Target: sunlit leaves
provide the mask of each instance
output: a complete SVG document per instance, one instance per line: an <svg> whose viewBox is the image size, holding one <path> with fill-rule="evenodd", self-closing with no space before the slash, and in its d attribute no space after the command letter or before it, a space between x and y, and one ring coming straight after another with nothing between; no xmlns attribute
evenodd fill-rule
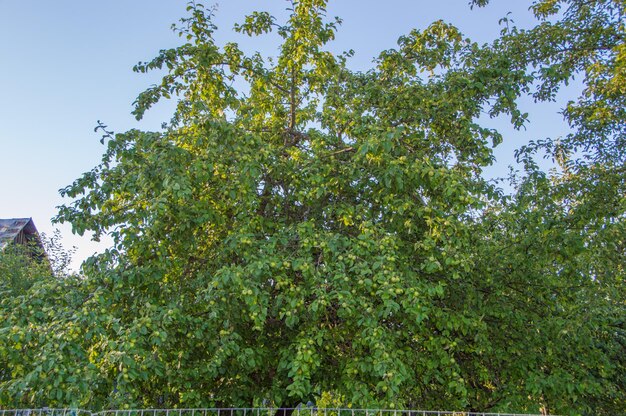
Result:
<svg viewBox="0 0 626 416"><path fill-rule="evenodd" d="M216 44L211 12L194 3L176 30L186 43L134 68L139 72L165 70L162 82L138 96L134 113L138 118L163 97L179 100L173 119L160 133L133 130L110 137L101 164L61 191L75 201L61 207L57 220L70 222L77 233L112 234L115 246L84 263L84 278L72 280L43 279L29 297L3 302L7 335L0 344L9 373L3 373L1 404L103 407L195 407L272 405L292 407L309 400L361 407L446 408L512 412L569 411L618 408L623 380L623 336L614 299L623 299L623 193L619 192L623 177L616 165L590 167L586 175L594 181L568 181L536 171L520 182L516 196L507 199L480 177L483 168L493 162L492 148L503 140L500 133L483 125L481 115L507 115L516 129L529 122L515 102L539 81L539 98L549 98L569 75L537 61L538 73L529 73L526 57L502 51L529 46L537 34L559 36L563 28L545 23L530 33L507 30L494 45L479 46L442 21L400 38L398 48L382 52L371 70L362 73L350 71L346 55L333 56L327 49L340 21L326 18L324 0L294 1L286 23L260 11L246 17L236 29L253 37L275 30L282 41L273 57L245 53L236 43ZM566 174L576 149L567 144L558 155ZM559 2L539 2L536 12L540 17L553 15ZM592 113L599 124L609 116L599 107ZM528 167L535 166L530 153L521 149ZM540 44L544 53L551 43L545 37Z"/></svg>

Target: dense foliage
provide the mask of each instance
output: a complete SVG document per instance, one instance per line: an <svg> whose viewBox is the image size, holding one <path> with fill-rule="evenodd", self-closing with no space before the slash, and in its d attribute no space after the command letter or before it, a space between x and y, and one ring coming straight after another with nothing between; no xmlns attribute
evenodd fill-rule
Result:
<svg viewBox="0 0 626 416"><path fill-rule="evenodd" d="M347 65L350 54L336 56L326 50L340 21L326 19L324 0L294 1L289 20L282 24L263 11L248 16L235 30L255 37L274 31L283 40L276 58L245 54L236 44L216 45L210 12L194 3L176 31L188 42L136 67L136 71L167 70L162 82L139 95L134 114L139 118L161 98L179 97L175 115L161 132L132 131L109 136L103 162L61 192L76 201L61 208L57 221L69 221L77 233L112 234L115 246L85 263L82 277L59 278L44 274L18 287L5 266L0 277L9 294L0 300L0 406L174 407L275 405L289 407L322 397L352 407L447 408L487 411L611 414L624 409L626 389L624 167L624 4L620 1L539 1L532 7L541 24L528 32L508 27L494 44L479 46L442 21L399 38L398 48L382 52L369 72L352 72ZM517 106L517 99L531 93L538 100L552 99L564 82L583 72L586 89L579 102L567 104L565 115L575 133L559 142L536 141L518 152L526 168L512 196L505 196L480 176L503 136L481 124L481 114L506 115L517 129L528 122ZM555 157L561 169L542 173L532 159L538 150Z"/></svg>

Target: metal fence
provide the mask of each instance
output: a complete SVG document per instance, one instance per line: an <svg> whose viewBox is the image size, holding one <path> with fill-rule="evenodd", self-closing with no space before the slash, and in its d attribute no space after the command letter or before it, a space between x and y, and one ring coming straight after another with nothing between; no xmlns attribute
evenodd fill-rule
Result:
<svg viewBox="0 0 626 416"><path fill-rule="evenodd" d="M409 410L376 409L326 408L304 407L298 408L209 408L187 409L135 409L91 411L80 409L55 409L51 408L31 409L0 409L0 416L546 416L515 413L503 413L448 411Z"/></svg>

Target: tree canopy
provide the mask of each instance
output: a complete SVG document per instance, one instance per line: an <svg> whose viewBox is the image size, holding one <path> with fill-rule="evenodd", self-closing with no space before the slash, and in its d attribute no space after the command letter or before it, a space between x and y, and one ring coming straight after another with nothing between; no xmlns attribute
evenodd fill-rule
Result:
<svg viewBox="0 0 626 416"><path fill-rule="evenodd" d="M397 48L381 52L367 73L349 70L350 52L338 56L327 51L341 20L326 17L326 0L293 1L288 20L281 23L264 11L248 15L234 30L255 37L274 31L283 40L275 57L244 53L236 43L216 44L211 10L192 2L176 30L186 42L134 67L137 72L165 70L162 82L137 96L134 113L139 120L159 99L177 98L177 109L162 131L108 134L103 162L61 191L75 201L61 207L56 221L71 223L76 233L111 234L114 246L85 262L81 277L46 277L0 301L0 406L154 407L252 406L264 403L287 407L330 396L334 403L355 407L418 408L488 411L611 414L626 407L626 392L624 157L624 2L618 1L542 0L531 6L540 23L530 31L506 27L498 40L481 46L464 37L455 27L440 21L399 38ZM584 74L586 90L578 101L566 104L564 115L575 131L565 139L534 141L517 152L526 169L508 196L484 179L481 170L493 162L493 150L504 138L483 124L483 114L508 116L516 129L529 122L516 103L521 96L549 101L572 77ZM559 169L543 173L533 161L538 150L556 159Z"/></svg>

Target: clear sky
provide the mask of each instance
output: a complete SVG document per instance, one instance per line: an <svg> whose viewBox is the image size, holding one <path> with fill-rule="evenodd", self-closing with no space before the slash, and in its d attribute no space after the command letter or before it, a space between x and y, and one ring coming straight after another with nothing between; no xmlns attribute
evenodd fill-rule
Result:
<svg viewBox="0 0 626 416"><path fill-rule="evenodd" d="M74 267L100 247L85 237L72 236L70 226L53 226L50 221L59 205L67 202L57 192L97 164L104 150L93 130L98 119L118 133L134 127L153 131L170 118L172 105L159 105L137 123L131 115L132 103L139 92L159 80L158 74L136 74L131 71L134 64L154 57L159 50L179 45L180 40L169 27L185 14L186 1L168 0L113 0L101 1L79 0L0 0L0 218L32 217L40 231L50 234L54 228L60 228L64 236L64 246L78 246ZM499 32L498 20L509 12L516 24L527 27L533 22L525 0L493 0L488 8L471 10L466 0L330 0L328 15L342 17L344 22L332 47L337 52L352 49L357 53L350 64L353 69L366 70L380 51L395 47L397 38L415 28L422 29L439 19L456 24L470 39L483 43L495 38ZM566 128L557 112L562 103L537 105L527 100L523 108L530 113L531 123L526 131L516 132L504 126L503 120L492 120L493 127L502 128L506 142L497 149L497 163L485 173L490 176L505 175L513 159L513 151L527 140L562 135ZM271 54L275 45L272 36L253 41L232 32L232 26L251 10L268 10L278 17L286 15L284 0L223 0L218 3L216 20L219 30L216 37L219 42L236 41L250 51L258 50Z"/></svg>

